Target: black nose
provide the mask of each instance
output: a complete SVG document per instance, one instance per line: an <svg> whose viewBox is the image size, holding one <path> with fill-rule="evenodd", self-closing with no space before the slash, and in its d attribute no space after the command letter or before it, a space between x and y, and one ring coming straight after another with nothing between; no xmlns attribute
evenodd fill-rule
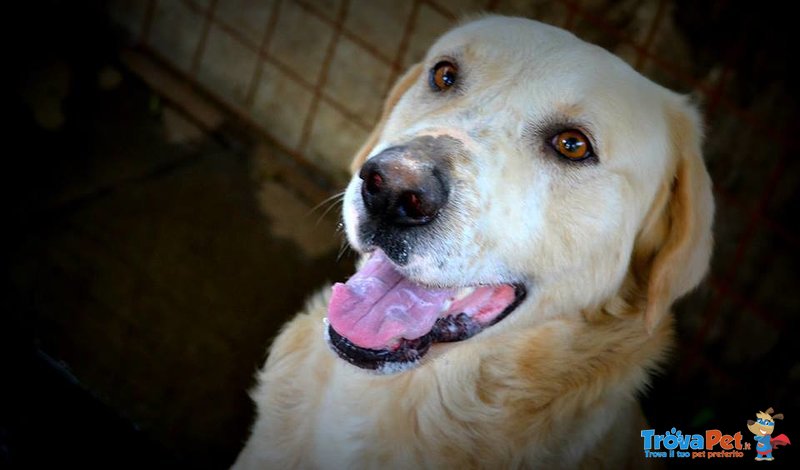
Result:
<svg viewBox="0 0 800 470"><path fill-rule="evenodd" d="M426 224L434 220L447 200L449 190L444 173L434 160L406 147L392 147L371 158L362 166L359 175L363 181L361 191L365 206L370 216L391 224L409 226Z"/></svg>

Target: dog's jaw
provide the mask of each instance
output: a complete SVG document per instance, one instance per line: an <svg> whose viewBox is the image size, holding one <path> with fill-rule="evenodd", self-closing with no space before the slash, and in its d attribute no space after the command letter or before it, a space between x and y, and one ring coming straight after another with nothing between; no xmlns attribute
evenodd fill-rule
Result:
<svg viewBox="0 0 800 470"><path fill-rule="evenodd" d="M334 285L329 304L325 336L330 348L346 361L361 368L381 372L395 372L419 363L434 343L458 342L467 340L504 319L525 300L527 289L522 283L463 287L425 287L402 275L388 257L381 250L375 250L346 284L338 283Z"/></svg>

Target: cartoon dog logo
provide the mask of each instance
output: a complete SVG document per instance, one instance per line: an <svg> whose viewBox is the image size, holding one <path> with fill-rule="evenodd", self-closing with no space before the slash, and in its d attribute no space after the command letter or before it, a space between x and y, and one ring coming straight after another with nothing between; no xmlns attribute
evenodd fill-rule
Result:
<svg viewBox="0 0 800 470"><path fill-rule="evenodd" d="M775 420L784 418L782 414L771 414L775 411L771 407L764 411L756 413L757 421L747 420L748 428L755 436L754 438L757 442L756 450L757 454L755 458L756 461L770 461L774 460L772 454L773 448L783 445L791 444L789 439L784 433L775 437L771 436L774 430Z"/></svg>

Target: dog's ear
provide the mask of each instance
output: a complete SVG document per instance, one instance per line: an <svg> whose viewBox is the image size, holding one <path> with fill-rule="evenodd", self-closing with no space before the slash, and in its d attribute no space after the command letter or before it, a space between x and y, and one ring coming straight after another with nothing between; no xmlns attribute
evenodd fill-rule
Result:
<svg viewBox="0 0 800 470"><path fill-rule="evenodd" d="M356 154L351 164L350 168L353 173L357 172L370 154L375 146L383 130L386 121L397 103L405 93L417 80L422 70L422 64L419 63L414 65L401 76L391 89L384 103L382 113L379 121L375 126L365 142Z"/></svg>
<svg viewBox="0 0 800 470"><path fill-rule="evenodd" d="M712 249L712 229L714 206L710 179L702 158L701 149L703 132L700 115L694 107L684 100L671 103L666 112L669 124L672 150L675 157L674 174L662 219L665 236L661 245L655 252L648 278L645 323L648 332L652 333L669 310L672 303L695 287L707 272Z"/></svg>

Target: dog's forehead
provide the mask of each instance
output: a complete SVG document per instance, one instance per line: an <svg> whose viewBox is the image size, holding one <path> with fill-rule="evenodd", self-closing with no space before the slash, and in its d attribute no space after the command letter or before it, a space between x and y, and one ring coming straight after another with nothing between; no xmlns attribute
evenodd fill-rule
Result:
<svg viewBox="0 0 800 470"><path fill-rule="evenodd" d="M581 40L569 32L540 22L523 18L489 16L484 18L464 23L452 29L437 40L428 51L428 59L441 55L467 53L481 59L491 60L495 58L506 61L515 57L531 59L561 52L586 53L598 48Z"/></svg>
<svg viewBox="0 0 800 470"><path fill-rule="evenodd" d="M628 93L640 90L653 97L651 88L657 86L642 76L621 59L603 48L586 42L565 30L525 18L489 16L459 25L446 33L430 47L425 61L431 66L442 57L464 61L467 68L478 69L493 77L497 81L503 77L525 77L515 81L520 89L531 89L530 84L557 85L567 102L571 92L577 95L584 95L591 92L604 96L612 96L619 88L619 82L624 81Z"/></svg>

